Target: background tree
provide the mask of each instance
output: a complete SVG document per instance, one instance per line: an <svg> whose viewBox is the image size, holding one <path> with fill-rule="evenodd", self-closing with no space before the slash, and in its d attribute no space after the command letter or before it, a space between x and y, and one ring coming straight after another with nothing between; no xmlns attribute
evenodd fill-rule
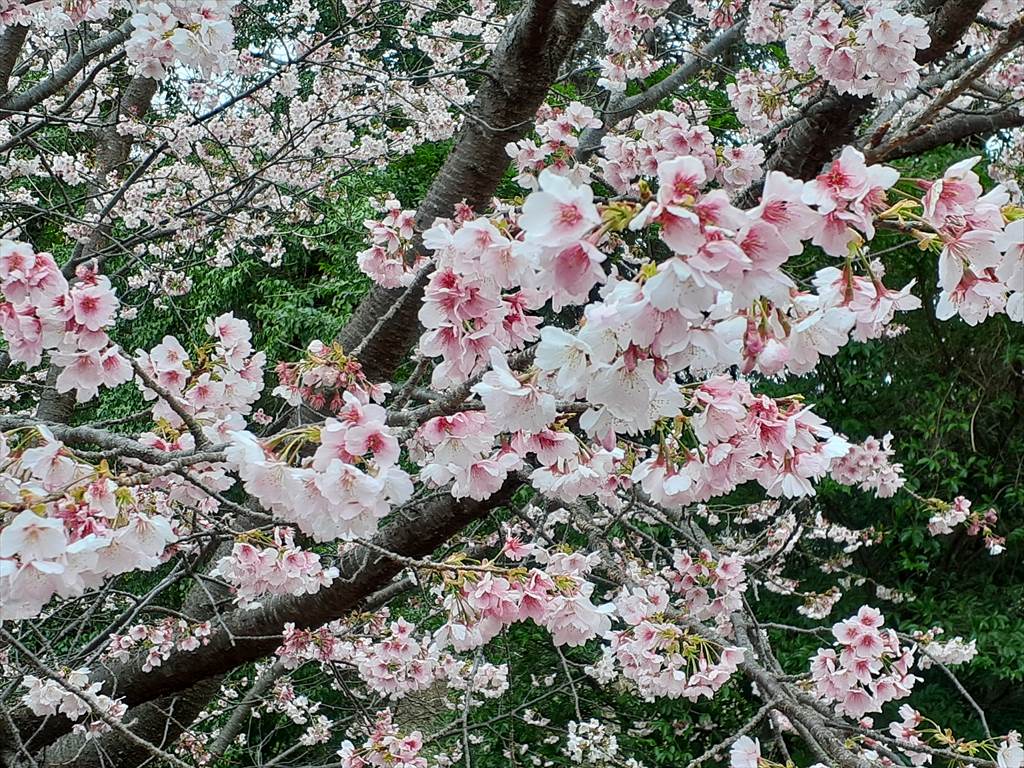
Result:
<svg viewBox="0 0 1024 768"><path fill-rule="evenodd" d="M817 3L528 0L524 2L0 2L0 277L5 401L0 549L0 765L489 765L498 763L757 766L951 763L1019 768L1024 629L1020 563L1024 270L1019 178L1024 162L1024 16L1008 1Z"/></svg>

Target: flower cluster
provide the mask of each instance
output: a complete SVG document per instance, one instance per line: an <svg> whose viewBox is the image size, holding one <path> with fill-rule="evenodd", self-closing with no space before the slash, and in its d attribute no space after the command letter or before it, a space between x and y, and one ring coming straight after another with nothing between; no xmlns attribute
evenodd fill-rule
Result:
<svg viewBox="0 0 1024 768"><path fill-rule="evenodd" d="M289 669L295 668L310 660L322 666L338 663L354 668L365 685L382 696L398 699L441 682L458 694L451 706L478 706L482 700L497 698L509 688L507 665L496 665L480 660L470 661L443 650L429 632L417 638L415 626L402 618L389 622L390 612L386 608L355 625L347 625L337 621L312 630L298 630L292 623L285 627L284 642L276 653Z"/></svg>
<svg viewBox="0 0 1024 768"><path fill-rule="evenodd" d="M355 538L372 535L376 531L378 520L386 515L394 505L404 503L412 496L412 483L407 473L398 466L399 441L385 423L386 413L379 405L362 403L356 395L346 390L343 394L344 405L335 418L327 419L321 428L304 429L275 436L274 442L283 445L278 454L247 431L229 432L230 444L226 452L227 461L236 468L246 488L263 506L298 526L300 530L318 541ZM308 440L320 442L313 455L302 458L299 467L288 463Z"/></svg>
<svg viewBox="0 0 1024 768"><path fill-rule="evenodd" d="M855 19L849 17L836 5L828 4L822 9L809 0L803 0L791 14L786 49L793 67L802 73L814 70L841 92L882 97L911 90L919 83L920 78L915 58L917 51L928 47L930 39L924 19L900 12L892 0L871 0L863 5Z"/></svg>
<svg viewBox="0 0 1024 768"><path fill-rule="evenodd" d="M797 612L812 619L821 620L830 615L834 607L842 599L842 592L836 587L831 587L828 591L821 593L811 593L805 594L803 604L797 607Z"/></svg>
<svg viewBox="0 0 1024 768"><path fill-rule="evenodd" d="M436 648L428 641L420 642L412 635L416 627L400 618L390 624L389 633L376 642L364 639L355 643L350 656L356 665L360 676L370 688L385 696L399 698L409 693L425 689L433 683L437 672L438 656Z"/></svg>
<svg viewBox="0 0 1024 768"><path fill-rule="evenodd" d="M894 721L889 724L889 734L909 746L899 747L900 751L908 756L912 765L919 766L930 764L932 755L922 752L914 751L912 746L925 745L922 731L923 717L918 711L908 704L902 704L898 711L902 721Z"/></svg>
<svg viewBox="0 0 1024 768"><path fill-rule="evenodd" d="M371 246L357 254L357 262L361 270L382 287L392 288L410 285L425 262L422 252L415 244L415 211L403 209L397 199L389 198L384 201L381 219L364 220L364 225L370 234Z"/></svg>
<svg viewBox="0 0 1024 768"><path fill-rule="evenodd" d="M802 598L801 615L823 619L856 581L849 555L881 535L834 524L803 504L705 505L751 482L772 497L809 497L824 477L890 497L904 484L888 435L852 446L800 398L757 395L749 381L807 373L850 341L896 336L895 314L921 306L909 290L886 287L883 255L868 246L883 222L938 255L939 315L976 323L997 312L1024 320L1024 221L1006 189L984 195L972 160L952 166L937 182L907 179L849 147L809 182L764 169L787 151L793 118L829 89L874 99L918 90L918 53L931 43L924 22L895 0L798 0L795 8L766 0L692 0L687 16L670 0L576 0L560 9L551 35L521 34L541 17L520 13L504 38L496 0L409 3L345 0L336 35L307 0L259 20L286 45L259 50L262 32L234 51L237 0L41 0L0 0L0 29L19 49L4 99L26 103L0 132L12 155L0 170L10 201L0 209L8 233L30 226L24 210L47 212L53 190L90 204L45 239L96 259L72 271L25 243L0 241L0 328L16 365L51 364L57 391L86 401L136 375L155 422L149 431L26 425L0 436L0 620L37 616L53 595L73 599L116 575L154 566L234 526L243 508L221 496L237 478L273 523L241 536L215 567L245 609L265 595L312 595L340 576L317 552L296 545L292 525L318 542L349 540L346 557L432 525L422 548L491 505L456 503L444 521L412 508L413 480L400 461L416 463L420 487L459 499L508 501L527 477L538 495L503 539L486 526L479 538L512 565L451 554L444 562L381 556L436 580L407 606L430 624L416 626L386 610L315 628L283 627L282 667L345 665L371 693L395 699L447 683L446 706L468 710L508 689L508 668L486 662L481 648L513 623L533 620L561 647L603 641L603 656L586 671L601 682L621 681L647 699L713 697L743 667L755 677L782 672L749 652L740 621L747 586ZM336 345L313 342L299 361L279 364L277 396L331 416L258 439L245 425L261 392L264 362L247 323L227 313L206 323L212 341L190 352L172 335L128 361L106 334L137 311L98 268L125 262L129 290L151 290L163 309L190 290L197 265L226 266L247 255L277 267L299 239L313 251L329 211L361 192L343 178L453 135L473 94L463 79L493 52L496 65L525 38L540 40L545 71L592 12L605 35L605 55L588 58L611 95L603 114L630 116L608 127L582 102L539 109L535 136L505 146L526 199L455 205L450 219L428 219L451 201L445 172L418 213L389 198L365 225L370 237L358 266L384 289L423 288L415 375L390 413L381 406L390 386L369 383L359 362ZM876 610L866 607L833 627L834 645L819 650L800 688L819 697L808 731L818 731L827 708L857 719L910 692L912 662L961 664L977 653L973 643L921 633L908 651ZM644 115L625 91L631 80L660 81L661 58L703 43L720 50L740 33L711 37L745 17L749 42L785 40L792 70L767 51L740 51L735 59L764 65L739 71L727 94L745 129L731 133L715 108L690 97ZM106 657L151 671L180 651L197 651L218 628L177 619L130 625L111 635ZM339 753L345 768L451 766L384 710L360 748L347 740ZM126 711L81 669L61 673L89 699L48 678L24 677L31 712L77 719ZM262 709L306 727L299 745L326 744L335 726L294 679L278 680ZM637 766L620 752L615 729L576 713L563 751L571 763ZM56 115L70 132L106 125L137 169L105 167L92 142L21 142ZM936 509L928 527L937 535L962 525L997 554L996 512L973 513L963 497ZM842 551L817 563L822 574L840 574L838 586L808 593L783 570L800 541ZM1024 94L1024 67L1008 56L957 99ZM75 71L76 48L65 45L72 34L101 48L119 35L126 46L96 52L96 61L125 59L136 77L125 91L116 66ZM722 552L659 542L679 510L689 506L680 536L721 535ZM1014 733L986 744L1000 768L1021 768L1024 752ZM745 736L732 745L731 768L775 768ZM891 732L912 746L924 744L923 717L906 706ZM981 62L999 31L978 24L959 43ZM891 102L889 121L864 146L877 156L886 130L922 102ZM984 20L1007 26L1019 12L1011 0L988 0ZM836 263L806 275L807 244L820 247ZM197 733L229 720L220 701L197 718ZM122 98L164 80L151 108ZM197 763L213 758L191 731L181 741ZM501 101L503 74L520 68L497 66L484 84ZM515 124L469 116L500 134L522 136ZM827 740L831 759L870 740ZM400 520L373 542L364 542L395 509ZM714 57L701 50L681 64L683 74ZM563 544L585 537L600 555L580 553ZM237 697L236 678L222 689L224 702ZM53 54L38 82L31 65ZM480 738L464 721L465 747ZM432 391L414 385L430 369ZM108 724L79 726L90 737Z"/></svg>
<svg viewBox="0 0 1024 768"><path fill-rule="evenodd" d="M419 462L422 468L419 477L432 485L441 486L455 479L451 493L457 498L470 497L481 500L490 496L499 488L514 465L506 456L518 462L514 454L492 451L497 433L484 412L474 411L436 417L428 420L419 427L409 445L410 457Z"/></svg>
<svg viewBox="0 0 1024 768"><path fill-rule="evenodd" d="M954 527L966 521L970 514L971 501L962 496L957 496L952 503L943 505L941 509L929 519L928 530L933 535L949 534L953 532Z"/></svg>
<svg viewBox="0 0 1024 768"><path fill-rule="evenodd" d="M167 501L176 502L187 508L194 508L207 515L213 515L220 507L222 499L210 495L209 491L218 494L231 488L235 481L228 473L226 464L218 461L198 461L190 465L190 474L195 483L175 474L166 474L153 479L151 487L165 492ZM144 432L139 435L139 444L164 452L191 452L196 450L195 436L189 432L173 427L165 420L157 424L155 432ZM229 422L220 422L214 427L206 427L204 431L207 437L222 439L221 431Z"/></svg>
<svg viewBox="0 0 1024 768"><path fill-rule="evenodd" d="M293 724L309 726L299 739L301 743L309 745L326 742L330 735L331 721L318 713L321 706L319 702L297 692L291 680L283 677L275 682L272 693L265 705L266 711L284 714Z"/></svg>
<svg viewBox="0 0 1024 768"><path fill-rule="evenodd" d="M626 625L625 629L612 631L610 644L604 651L610 673L612 659L621 668L623 676L635 684L640 695L647 701L662 696L670 698L684 697L692 701L702 697L711 698L730 678L744 658L743 649L712 641L701 635L700 622L712 621L719 630L729 628L729 614L741 607L745 581L743 559L726 555L716 561L707 550L694 557L687 551L676 551L672 567L632 587L623 589L615 599L616 613Z"/></svg>
<svg viewBox="0 0 1024 768"><path fill-rule="evenodd" d="M595 556L585 557L579 554L537 552L548 559L544 569L519 569L509 572L507 576L490 573L479 574L471 571L459 571L458 578L446 580L438 589L448 615L447 623L435 634L436 641L443 647L450 645L458 651L465 651L487 643L509 624L530 619L550 632L555 645L579 646L594 638L603 637L610 628L611 605L595 606L591 600L595 585L585 578L596 563Z"/></svg>
<svg viewBox="0 0 1024 768"><path fill-rule="evenodd" d="M111 634L105 656L121 662L127 661L132 653L140 649L145 651L146 656L142 666L144 673L160 665L171 656L172 651L191 651L208 644L211 631L211 622L190 623L182 619L168 618L156 624L137 624L127 628L124 632Z"/></svg>
<svg viewBox="0 0 1024 768"><path fill-rule="evenodd" d="M473 706L480 703L483 699L497 699L509 689L509 673L508 666L504 664L497 665L489 662L477 660L472 661L459 659L449 653L442 657L441 668L450 691L466 692L459 696L458 706Z"/></svg>
<svg viewBox="0 0 1024 768"><path fill-rule="evenodd" d="M344 23L360 33L324 40L319 11L307 0L296 0L276 6L263 21L288 42L289 55L265 55L234 37L235 16L250 11L236 0L46 1L28 3L0 1L0 23L31 23L32 68L52 74L75 62L63 36L79 31L96 40L127 34L128 39L115 54L126 58L139 79L154 78L177 93L174 100L126 99L110 131L130 146L135 139L157 148L158 161L113 196L115 174L106 179L105 162L96 162L95 143L72 148L26 147L0 173L51 177L68 185L93 184L110 208L97 223L95 211L68 219L62 234L73 243L89 244L101 223L131 238L129 285L153 293L156 307L165 308L190 289L196 254L213 267L225 267L249 256L277 267L285 255L285 239L320 213L312 200L337 200L340 178L407 153L426 141L442 141L451 137L462 122L457 110L473 97L460 72L464 60L479 51L465 35L475 36L483 46L492 45L502 20L493 3L476 3L472 14L450 14L446 3L424 23L425 6L402 4L388 18L404 44L417 47L419 54L401 67L408 76L396 78L388 56L364 33L378 20L375 3L352 4ZM68 113L75 130L100 116L101 104L112 103L126 82L102 70L71 93L74 105ZM230 201L239 175L268 182L243 200ZM25 187L9 190L34 205L50 193ZM40 106L49 115L69 94L57 88ZM15 231L20 224L12 207L3 211L5 231ZM21 78L16 73L10 84L13 92Z"/></svg>
<svg viewBox="0 0 1024 768"><path fill-rule="evenodd" d="M974 157L952 165L939 180L919 182L926 188L922 201L922 220L933 228L935 234L922 237L921 246L939 251L938 264L940 296L936 309L937 318L946 319L957 315L970 325L974 325L997 313L1005 312L1014 320L1024 322L1024 218L1006 224L1001 209L1008 201L1008 194L1000 186L984 195L977 173L972 170L980 158Z"/></svg>
<svg viewBox="0 0 1024 768"><path fill-rule="evenodd" d="M430 276L419 317L425 326L419 353L440 358L432 382L438 388L483 375L470 390L482 400L487 419L460 414L430 420L417 433L424 480L439 486L452 481L456 497L487 498L533 452L542 466L531 475L538 489L564 499L614 490L623 454L615 454L615 434L644 432L679 416L689 402L673 381L676 371L720 370L728 364L771 374L812 371L821 356L833 354L850 340L884 336L895 312L920 306L907 287L897 292L884 287L881 263L868 263L866 276L851 267L820 269L812 281L816 292L801 292L778 268L810 239L835 255L848 256L874 235L874 217L888 206L885 193L899 177L894 169L867 165L862 154L849 148L818 178L803 184L774 171L767 179L761 205L750 211L736 210L719 190L703 191L711 173L736 171L736 186L751 180L737 166L721 165L702 134L668 113L644 117L660 149L621 177L627 186L640 174L657 174L658 194L642 210L618 203L599 208L589 188L545 168L519 213L501 209L499 217L440 221L423 236L426 247L434 251L437 270ZM771 402L715 382L705 390L723 389L724 411L739 407L750 412L733 431L688 445L691 428L677 424L654 455L638 463L629 477L659 502L683 503L726 493L741 483L756 478L774 495L808 495L849 447L799 402ZM637 232L657 223L659 236L675 255L659 263L641 264L638 279L625 280L605 273L606 237L625 226ZM534 360L539 371L513 372L504 354L536 338L539 319L524 311L550 301L554 309L585 302L603 281L602 300L585 307L583 327L575 333L552 327L542 329ZM579 446L557 430L557 397L588 402L578 424L600 445ZM888 494L900 484L894 469L885 461L857 480ZM869 441L860 460L876 463L889 454ZM432 448L441 445L460 448L431 461ZM492 440L505 431L513 437L495 450ZM616 141L606 138L606 154Z"/></svg>
<svg viewBox="0 0 1024 768"><path fill-rule="evenodd" d="M538 188L537 177L543 169L548 168L568 177L577 183L589 182L589 166L575 163L575 154L579 146L580 137L584 131L602 126L601 121L596 118L592 109L578 102L572 102L563 109L542 105L537 115L536 132L540 143L528 138L506 144L505 151L511 157L518 174L516 179L521 187L533 190Z"/></svg>
<svg viewBox="0 0 1024 768"><path fill-rule="evenodd" d="M586 445L579 444L574 438L561 431L550 431L534 437L525 447L527 451L533 451L540 466L529 475L531 485L546 496L568 503L576 502L580 497L595 496L609 509L618 509L622 503L616 492L629 486L631 482L625 471L626 454L621 447L607 448L600 444Z"/></svg>
<svg viewBox="0 0 1024 768"><path fill-rule="evenodd" d="M605 46L607 53L600 61L601 71L598 85L614 92L624 91L629 80L643 79L659 68L660 62L655 58L645 40L645 36L659 25L659 16L671 5L670 0L610 0L598 9L596 19L606 36Z"/></svg>
<svg viewBox="0 0 1024 768"><path fill-rule="evenodd" d="M791 115L794 110L787 95L799 84L788 71L773 71L765 69L752 70L747 68L741 68L736 72L735 81L727 84L726 91L737 117L743 126L756 135L762 135Z"/></svg>
<svg viewBox="0 0 1024 768"><path fill-rule="evenodd" d="M596 719L580 722L570 721L568 725L566 743L563 751L572 763L590 766L617 765L619 752L618 740L612 730Z"/></svg>
<svg viewBox="0 0 1024 768"><path fill-rule="evenodd" d="M925 670L937 663L946 666L956 666L970 662L978 653L975 640L965 641L963 637L958 636L945 640L940 640L939 636L945 633L941 627L934 627L924 632L920 631L913 632L912 636L918 643L922 651L917 665L920 669Z"/></svg>
<svg viewBox="0 0 1024 768"><path fill-rule="evenodd" d="M326 344L316 339L308 345L304 358L296 363L281 362L274 368L280 383L272 393L281 397L291 406L297 406L303 403L318 411L340 412L345 406L344 391L354 394L362 403L383 402L391 385L373 384L367 380L358 361L346 354L338 343Z"/></svg>
<svg viewBox="0 0 1024 768"><path fill-rule="evenodd" d="M602 178L619 193L634 191L641 176L656 177L659 164L683 156L699 158L707 177L714 177L717 160L714 144L714 137L707 125L689 120L682 104L677 102L672 110L656 110L639 116L631 125L632 130L627 133L619 132L609 134L602 139L602 153L597 162Z"/></svg>
<svg viewBox="0 0 1024 768"><path fill-rule="evenodd" d="M137 350L135 360L140 369L165 391L166 395L160 395L140 380L139 384L146 400L154 400L153 417L175 427L182 428L184 421L174 406L183 409L200 422L210 424L215 442L222 442L226 436L226 430L238 428L243 422L241 417L249 414L263 387L263 370L267 355L253 350L251 329L247 321L234 317L234 313L226 313L218 317L208 319L204 328L214 342L197 350L197 360L192 360L180 342L174 336L167 336L151 351Z"/></svg>
<svg viewBox="0 0 1024 768"><path fill-rule="evenodd" d="M64 670L61 679L90 696L90 702L53 678L40 678L33 675L25 675L20 682L28 690L22 697L22 702L37 716L63 715L73 722L89 715L95 715L98 711L115 720L121 720L129 708L124 702L100 693L101 682L90 682L90 668L83 667L73 670ZM75 731L89 739L110 731L110 726L100 718L76 724Z"/></svg>
<svg viewBox="0 0 1024 768"><path fill-rule="evenodd" d="M903 465L889 461L895 452L891 449L892 434L887 432L880 441L871 435L861 443L851 445L849 453L834 463L830 474L837 482L851 486L857 486L862 490L874 492L877 497L884 498L892 497L905 483L902 473Z"/></svg>
<svg viewBox="0 0 1024 768"><path fill-rule="evenodd" d="M287 669L295 669L307 661L330 662L340 656L338 636L344 633L344 627L338 622L333 622L315 629L298 629L292 621L284 625L282 633L283 642L275 652Z"/></svg>
<svg viewBox="0 0 1024 768"><path fill-rule="evenodd" d="M833 256L844 257L863 241L861 234L868 239L874 238L874 215L887 207L886 193L900 178L897 170L884 166L868 166L862 154L853 148L847 147L827 170L805 185L802 201L815 207L824 219L818 227L812 242Z"/></svg>
<svg viewBox="0 0 1024 768"><path fill-rule="evenodd" d="M537 276L539 248L534 249L534 259L506 236L507 228L500 228L488 218L474 218L460 223L440 221L424 234L424 245L433 251L437 268L429 277L419 318L425 329L419 344L420 353L429 357L443 357L442 362L434 368L432 381L436 387L462 382L487 367L492 349L503 351L520 348L536 338L540 318L527 314L527 310L539 308L544 302L544 286ZM566 215L587 216L592 224L597 214L593 205L577 209L572 202L566 201ZM557 179L556 185L571 189L571 181L546 169L541 179ZM532 290L511 290L519 284ZM524 209L523 218L536 208ZM538 198L537 207L547 204Z"/></svg>
<svg viewBox="0 0 1024 768"><path fill-rule="evenodd" d="M254 537L255 543L244 541L235 543L230 554L220 559L212 573L223 577L231 586L237 603L244 608L258 607L258 599L265 595L293 595L312 594L330 585L339 574L336 567L323 568L319 554L298 548L294 542L294 532L288 527L275 527L271 539L266 542Z"/></svg>
<svg viewBox="0 0 1024 768"><path fill-rule="evenodd" d="M69 285L50 253L37 253L26 243L0 239L0 292L6 300L0 304L0 330L9 347L11 359L30 367L39 366L44 352L49 352L54 363L62 368L55 383L58 393L74 391L80 403L96 397L101 386L114 387L132 379L131 367L105 332L115 321L119 304L108 278L83 265L77 269L75 284Z"/></svg>
<svg viewBox="0 0 1024 768"><path fill-rule="evenodd" d="M1005 548L1005 538L997 535L993 529L999 518L994 508L989 508L983 511L971 511L972 501L962 496L958 496L950 504L937 499L927 499L928 506L934 511L928 522L929 533L934 536L953 533L957 526L966 523L965 530L969 536L982 536L984 545L991 555L1001 554Z"/></svg>
<svg viewBox="0 0 1024 768"><path fill-rule="evenodd" d="M838 653L833 648L819 649L811 661L811 674L815 692L821 699L834 705L838 713L857 719L868 713L881 711L882 705L889 701L907 697L918 678L910 672L914 659L912 649L902 648L895 632L891 629L883 630L884 618L880 612L864 605L855 616L833 625L832 631Z"/></svg>
<svg viewBox="0 0 1024 768"><path fill-rule="evenodd" d="M373 728L364 744L358 748L350 741L344 741L338 754L341 758L342 768L365 768L370 765L379 768L426 768L427 761L420 753L423 747L422 734L418 731L413 731L407 735L403 735L393 720L390 708L377 713Z"/></svg>
<svg viewBox="0 0 1024 768"><path fill-rule="evenodd" d="M745 189L754 182L762 178L764 173L763 166L766 157L763 149L758 144L752 143L726 147L720 151L721 162L718 168L718 179L723 187L730 192L738 192Z"/></svg>
<svg viewBox="0 0 1024 768"><path fill-rule="evenodd" d="M31 18L31 13L30 8L25 5L19 0L4 0L0 5L0 29L9 26L23 25L28 23Z"/></svg>
<svg viewBox="0 0 1024 768"><path fill-rule="evenodd" d="M682 596L687 614L700 621L712 619L721 624L727 624L729 614L740 609L742 602L742 596L746 588L746 576L743 557L735 555L722 555L716 559L709 550L701 550L696 557L686 551L676 551L671 569L666 569L663 574L671 586L672 591Z"/></svg>
<svg viewBox="0 0 1024 768"><path fill-rule="evenodd" d="M632 628L614 632L610 649L625 678L636 684L639 695L650 702L657 697L677 698L682 697L694 702L702 697L712 698L736 671L744 656L743 649L729 646L719 646L703 637L698 632L652 616L643 618Z"/></svg>
<svg viewBox="0 0 1024 768"><path fill-rule="evenodd" d="M1005 736L998 738L990 737L982 741L969 741L954 736L951 729L942 727L925 717L908 703L899 708L900 721L889 722L888 733L900 742L896 748L908 757L912 766L932 765L934 748L955 745L956 749L977 754L983 754L999 768L1021 768L1024 764L1024 749L1021 745L1020 734L1012 730ZM924 750L914 749L922 746Z"/></svg>
<svg viewBox="0 0 1024 768"><path fill-rule="evenodd" d="M765 396L755 397L746 382L717 376L699 386L693 396L694 412L685 429L681 426L667 432L656 453L635 465L631 478L657 503L675 507L725 494L748 480L757 480L771 496L799 497L816 493L811 482L825 476L834 460L845 455L848 449L846 441L835 435L819 417L801 403L793 400L774 400ZM689 435L695 436L697 445L689 448L685 439Z"/></svg>
<svg viewBox="0 0 1024 768"><path fill-rule="evenodd" d="M233 55L234 29L230 19L239 0L206 0L200 5L179 0L160 2L148 0L139 4L131 18L132 31L125 47L126 55L141 76L162 80L176 64L201 70L206 76L230 68Z"/></svg>
<svg viewBox="0 0 1024 768"><path fill-rule="evenodd" d="M107 576L157 567L167 547L177 539L166 503L159 491L119 487L107 477L97 476L95 468L77 459L45 426L35 428L35 435L12 451L7 440L0 434L1 502L23 510L8 516L0 533L0 619L17 619L35 616L54 594L69 598L101 583Z"/></svg>

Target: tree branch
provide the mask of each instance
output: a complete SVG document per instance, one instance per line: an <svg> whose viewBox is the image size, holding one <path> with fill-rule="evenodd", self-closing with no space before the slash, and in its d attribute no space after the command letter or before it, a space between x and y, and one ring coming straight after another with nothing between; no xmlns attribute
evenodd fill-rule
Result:
<svg viewBox="0 0 1024 768"><path fill-rule="evenodd" d="M422 557L428 555L467 525L486 516L493 510L509 502L518 482L511 480L496 494L484 502L443 497L428 503L415 511L415 522L399 519L382 530L372 541L378 549L373 551L360 547L351 549L337 565L340 573L331 586L311 595L279 597L265 601L263 607L251 610L237 609L222 617L222 625L211 632L209 644L190 652L175 652L162 665L147 672L141 672L141 657L98 670L92 680L103 685L102 692L112 696L121 696L131 707L185 690L205 679L225 674L241 664L259 659L272 653L281 644L281 631L285 624L292 623L301 628L315 628L347 614L375 592L385 587L403 568L402 564L379 551L392 552L402 557ZM37 750L70 731L71 722L63 717L39 718L22 709L15 719L27 744Z"/></svg>
<svg viewBox="0 0 1024 768"><path fill-rule="evenodd" d="M971 137L985 137L1001 130L1024 126L1024 116L1017 107L1010 107L997 112L982 114L967 114L950 117L928 126L924 126L921 130L865 152L867 159L874 163L893 160L921 154L941 146L958 142Z"/></svg>
<svg viewBox="0 0 1024 768"><path fill-rule="evenodd" d="M130 22L126 22L117 29L99 38L92 43L84 46L61 67L48 78L40 82L23 92L0 100L0 120L7 118L12 113L24 112L38 105L71 82L76 75L81 72L92 58L108 52L128 39L132 29Z"/></svg>
<svg viewBox="0 0 1024 768"><path fill-rule="evenodd" d="M510 23L495 50L455 146L417 209L416 224L419 230L429 227L435 218L451 215L456 204L463 200L476 209L485 205L494 193L510 162L503 148L526 135L551 84L556 80L561 66L575 46L595 6L582 7L568 0L530 0ZM424 272L414 284L405 290L374 287L361 302L337 338L347 350L360 346L364 349L360 362L370 381L386 380L399 367L420 334L417 312L427 276ZM376 328L377 322L407 292L402 308L385 325Z"/></svg>
<svg viewBox="0 0 1024 768"><path fill-rule="evenodd" d="M586 130L580 137L579 150L576 155L578 162L585 162L601 145L601 140L614 124L657 106L662 100L669 97L687 82L701 73L711 63L743 38L744 22L740 22L718 35L665 78L639 94L616 98L602 114L603 122L601 127Z"/></svg>

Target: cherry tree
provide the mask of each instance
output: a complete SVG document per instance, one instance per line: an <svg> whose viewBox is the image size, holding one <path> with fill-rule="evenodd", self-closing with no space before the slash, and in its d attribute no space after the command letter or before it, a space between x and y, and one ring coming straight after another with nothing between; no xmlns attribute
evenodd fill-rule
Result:
<svg viewBox="0 0 1024 768"><path fill-rule="evenodd" d="M1024 766L1020 734L995 731L955 670L979 654L972 638L901 629L884 613L899 593L877 584L877 605L847 605L836 555L872 546L878 532L834 523L814 503L820 482L838 483L879 499L907 493L929 513L928 536L965 530L996 558L1006 547L998 513L963 498L924 498L907 486L897 435L842 434L803 397L777 391L850 345L898 337L901 317L930 303L938 320L978 327L997 314L1024 324L1024 14L1012 0L827 1L709 0L350 0L250 6L237 0L0 0L0 320L6 408L0 418L0 766L207 765L472 766L477 734L503 719L546 727L562 763L643 766L582 691L711 707L730 691L748 703L744 723L713 733L713 746L690 764L865 766L947 764L1008 768ZM291 243L316 251L311 227L352 202L351 185L429 144L447 147L443 164L414 208L382 190L356 262L374 284L336 333L277 361L256 347L244 306L225 306L206 321L198 347L170 335L147 350L123 346L132 319L189 293L195 270L225 270L251 259L277 268ZM930 675L950 680L981 727L935 721L913 692ZM973 138L981 153L923 178L901 162ZM929 284L892 284L886 268L908 248L931 259ZM133 419L97 421L94 406L119 389L139 392L146 408ZM535 626L559 664L501 651L521 625ZM795 665L774 647L772 631L806 634L818 647ZM302 726L291 743L248 739L254 720ZM427 695L438 703L430 732L403 717L404 706ZM765 618L765 595L779 596L813 628ZM524 705L501 706L514 681L533 678L540 687ZM570 699L576 716L563 724L548 717L554 694ZM805 583L823 573L834 580L826 591ZM348 706L324 706L325 690ZM510 742L510 760L531 747Z"/></svg>

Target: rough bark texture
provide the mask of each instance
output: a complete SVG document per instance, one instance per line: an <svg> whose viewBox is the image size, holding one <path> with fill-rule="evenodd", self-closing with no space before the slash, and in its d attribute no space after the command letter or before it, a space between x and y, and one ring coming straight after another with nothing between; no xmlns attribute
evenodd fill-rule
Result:
<svg viewBox="0 0 1024 768"><path fill-rule="evenodd" d="M928 20L931 45L918 53L916 59L919 64L926 64L938 60L952 50L960 40L964 33L977 16L986 0L948 0L943 3L932 2L923 11L931 10Z"/></svg>
<svg viewBox="0 0 1024 768"><path fill-rule="evenodd" d="M838 93L832 90L809 109L803 118L792 127L781 141L767 164L767 169L781 171L795 178L808 179L816 175L831 158L836 149L852 141L857 124L873 105L873 99Z"/></svg>
<svg viewBox="0 0 1024 768"><path fill-rule="evenodd" d="M28 32L28 26L16 25L6 28L0 36L0 97L6 95L11 75L14 70Z"/></svg>
<svg viewBox="0 0 1024 768"><path fill-rule="evenodd" d="M766 171L774 170L783 172L795 178L807 180L814 177L831 158L838 148L853 141L858 123L873 105L873 99L837 93L830 85L823 96L806 107L802 116L783 135L765 163ZM739 207L748 208L756 204L760 196L764 181L759 181L747 187L733 201Z"/></svg>
<svg viewBox="0 0 1024 768"><path fill-rule="evenodd" d="M50 365L45 383L46 387L41 396L36 411L36 417L41 421L68 424L71 420L75 403L74 391L61 394L56 391L56 381L61 369L55 365Z"/></svg>
<svg viewBox="0 0 1024 768"><path fill-rule="evenodd" d="M592 7L582 7L565 0L530 0L513 21L497 47L455 145L416 212L417 228L428 228L436 217L452 215L455 205L464 200L473 207L484 207L493 195L510 162L504 145L521 139L532 126L536 112L590 18ZM376 331L359 358L370 381L386 380L399 367L420 334L417 314L425 280L421 280L387 324ZM373 288L361 302L338 338L346 349L354 349L373 331L378 321L404 293L404 289Z"/></svg>
<svg viewBox="0 0 1024 768"><path fill-rule="evenodd" d="M963 141L969 138L984 138L1000 130L1024 126L1024 116L1016 107L987 114L965 114L946 118L928 126L918 133L913 134L890 144L885 144L873 150L867 150L865 154L869 161L875 163L918 155L944 145Z"/></svg>
<svg viewBox="0 0 1024 768"><path fill-rule="evenodd" d="M177 738L219 691L221 677L206 679L182 693L168 696L132 709L125 715L125 723L130 723L131 730L165 752L171 751ZM155 763L153 754L116 732L111 732L98 739L87 741L78 735L67 735L42 752L38 761L40 768L108 768L112 765L123 768Z"/></svg>

